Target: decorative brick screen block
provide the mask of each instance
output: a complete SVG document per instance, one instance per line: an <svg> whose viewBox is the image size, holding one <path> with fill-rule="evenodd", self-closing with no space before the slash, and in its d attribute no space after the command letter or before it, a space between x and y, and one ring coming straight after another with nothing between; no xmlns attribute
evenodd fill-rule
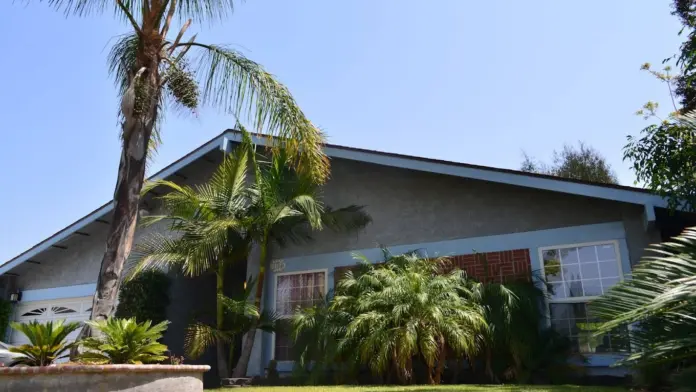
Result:
<svg viewBox="0 0 696 392"><path fill-rule="evenodd" d="M531 264L530 260L529 249L516 249L503 251L451 256L452 267L461 269L466 271L468 276L484 282L497 282L501 283L519 281L531 281ZM357 265L348 265L334 268L334 287L344 276L346 272L357 269Z"/></svg>
<svg viewBox="0 0 696 392"><path fill-rule="evenodd" d="M529 253L529 249L516 249L503 251L462 255L450 257L454 266L466 271L468 275L481 281L492 282L530 281L531 277L531 265Z"/></svg>

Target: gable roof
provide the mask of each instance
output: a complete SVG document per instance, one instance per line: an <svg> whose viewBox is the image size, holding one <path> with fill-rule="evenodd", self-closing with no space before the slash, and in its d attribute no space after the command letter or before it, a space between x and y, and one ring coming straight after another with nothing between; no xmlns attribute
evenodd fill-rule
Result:
<svg viewBox="0 0 696 392"><path fill-rule="evenodd" d="M414 170L533 188L641 205L645 206L647 215L652 214L654 220L654 207L666 207L666 201L661 197L641 188L568 179L548 175L529 173L512 170L392 153L330 144L325 144L325 154L331 158L338 158ZM106 223L101 219L113 211L113 201L107 203L13 258L0 265L0 275L6 273L51 247L59 247L60 243L87 226L96 222ZM241 133L230 128L148 178L148 180L161 179L171 177L187 166L216 150L229 151L232 145L241 141ZM257 145L266 145L270 142L267 136L254 134L252 138Z"/></svg>

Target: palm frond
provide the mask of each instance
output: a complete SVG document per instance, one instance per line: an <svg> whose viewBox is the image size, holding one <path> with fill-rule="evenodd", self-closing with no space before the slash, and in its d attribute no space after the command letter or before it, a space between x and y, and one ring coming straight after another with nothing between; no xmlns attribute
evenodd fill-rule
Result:
<svg viewBox="0 0 696 392"><path fill-rule="evenodd" d="M639 363L672 362L696 356L696 339L693 334L696 329L696 306L693 299L696 295L696 285L693 278L696 274L696 228L688 228L681 235L661 244L653 245L647 254L633 270L632 278L615 286L607 293L590 304L590 311L597 317L605 321L597 330L597 334L614 332L618 329L633 326L628 337L634 352L624 361L630 363Z"/></svg>
<svg viewBox="0 0 696 392"><path fill-rule="evenodd" d="M329 172L329 162L323 151L325 135L308 120L297 104L287 88L276 80L274 76L267 72L258 64L248 59L238 51L220 46L191 43L180 45L193 47L197 51L198 65L195 72L201 82L203 102L222 108L238 116L246 118L253 123L255 129L264 131L279 138L270 140L278 152L282 147L293 159L293 164L300 172L309 173L319 184L327 180Z"/></svg>
<svg viewBox="0 0 696 392"><path fill-rule="evenodd" d="M229 343L233 341L233 335L225 331L220 330L204 323L197 322L188 326L184 340L184 346L187 356L194 359L199 357L209 348L221 343Z"/></svg>

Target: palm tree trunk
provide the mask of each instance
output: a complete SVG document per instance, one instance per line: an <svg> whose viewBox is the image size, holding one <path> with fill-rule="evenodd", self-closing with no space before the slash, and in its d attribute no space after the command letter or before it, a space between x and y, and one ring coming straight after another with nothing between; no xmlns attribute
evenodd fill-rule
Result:
<svg viewBox="0 0 696 392"><path fill-rule="evenodd" d="M93 300L90 320L105 320L114 313L124 265L131 251L138 215L140 195L144 181L147 162L147 155L158 111L159 91L158 60L156 56L144 55L138 62L139 71L131 77L130 86L122 98L122 146L116 187L114 193L114 208L106 244L106 250L102 259L96 290ZM139 81L146 84L153 93L147 97L147 104L139 106L141 113L135 110L136 101L135 84ZM76 340L80 340L94 334L90 327L84 326ZM71 359L78 354L77 345L71 351ZM156 42L144 42L144 46L158 46Z"/></svg>
<svg viewBox="0 0 696 392"><path fill-rule="evenodd" d="M222 331L224 327L224 307L221 298L224 294L224 281L225 265L222 261L218 261L218 269L216 279L217 308L216 317L216 326L218 331ZM218 340L216 347L217 356L218 374L220 378L229 378L229 375L227 359L227 354L224 342Z"/></svg>
<svg viewBox="0 0 696 392"><path fill-rule="evenodd" d="M114 314L123 268L132 248L138 215L140 195L143 185L147 159L147 153L154 125L153 121L146 121L131 118L124 121L121 157L118 172L118 177L114 195L114 210L107 239L106 250L102 259L96 290L93 300L90 320L104 320ZM80 340L93 335L91 328L85 324L76 340ZM152 105L150 113L147 117L156 118L157 107L156 102ZM78 354L77 345L71 351L71 359ZM130 129L126 129L126 124L131 124Z"/></svg>
<svg viewBox="0 0 696 392"><path fill-rule="evenodd" d="M233 377L238 378L245 377L246 375L254 343L256 331L256 324L253 324L249 331L245 334L239 360L233 372ZM264 286L267 260L268 242L268 233L265 233L260 244L259 271L254 302L257 309L261 312L261 302Z"/></svg>
<svg viewBox="0 0 696 392"><path fill-rule="evenodd" d="M446 360L446 345L443 339L440 346L440 356L439 354L434 380L435 384L441 384L441 378L444 367Z"/></svg>

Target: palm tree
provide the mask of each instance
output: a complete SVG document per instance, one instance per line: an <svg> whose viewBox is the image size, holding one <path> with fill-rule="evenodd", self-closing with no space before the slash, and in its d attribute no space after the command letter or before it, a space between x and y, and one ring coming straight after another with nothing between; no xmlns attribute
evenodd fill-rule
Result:
<svg viewBox="0 0 696 392"><path fill-rule="evenodd" d="M225 311L229 306L228 298L224 294L224 276L227 268L235 262L246 259L249 246L245 241L246 211L248 207L248 189L247 185L248 147L242 145L231 154L225 157L208 182L194 187L182 186L170 181L160 180L149 183L144 188L145 193L157 187L167 188L171 191L159 197L167 214L149 216L143 219L143 225L151 225L160 222L168 222L169 230L179 235L175 239L161 233L154 233L137 245L131 257L135 265L129 273L129 278L151 269L170 269L182 271L185 276L194 277L213 272L216 276L216 329L220 331L224 330ZM217 352L219 373L222 378L227 378L227 366L224 345L218 343ZM244 308L243 313L252 317L256 315L257 310Z"/></svg>
<svg viewBox="0 0 696 392"><path fill-rule="evenodd" d="M122 150L114 196L114 210L93 303L91 320L104 320L113 313L124 264L131 250L149 149L156 146L160 139L158 124L165 114L168 105L195 111L200 104L210 104L253 123L255 129L280 137L274 143L288 152L295 167L321 184L328 176L328 161L322 151L323 135L305 116L287 89L259 65L233 49L196 42L196 34L184 38L193 21L200 23L222 20L234 10L234 0L40 0L65 13L83 16L110 11L127 24L130 31L118 39L108 56L109 68L119 89ZM175 19L183 22L181 29L174 35L171 29ZM90 328L83 328L81 335L90 334Z"/></svg>
<svg viewBox="0 0 696 392"><path fill-rule="evenodd" d="M693 387L696 377L696 305L696 228L687 228L682 234L664 243L652 245L650 250L633 271L632 278L624 281L615 286L607 293L590 304L590 312L606 321L597 330L596 335L627 330L631 326L628 338L633 352L621 363L635 366L664 365L673 369L691 365L690 371L683 373L678 381Z"/></svg>
<svg viewBox="0 0 696 392"><path fill-rule="evenodd" d="M339 351L356 350L360 362L367 364L376 374L383 374L391 370L395 372L402 383L408 382L413 376L413 358L422 358L428 368L427 377L430 384L440 383L448 351L472 357L478 350L477 336L486 325L481 307L472 302L464 300L460 293L467 291L463 272L457 269L445 274L448 261L444 259L427 259L412 253L393 257L381 266L374 267L366 260L363 265L367 272L356 275L349 271L338 285L337 294L332 305L333 310L347 310L355 316L347 326L345 337L339 344Z"/></svg>
<svg viewBox="0 0 696 392"><path fill-rule="evenodd" d="M353 205L335 210L323 204L319 197L320 193L318 185L310 177L288 165L288 151L276 150L268 160L262 157L259 161L253 153L249 155L255 169L255 183L252 189L248 215L251 219L247 230L248 243L255 243L259 249L259 271L254 300L255 306L260 309L266 273L270 260L269 253L273 245L284 246L289 242L301 244L312 240L312 232L327 227L336 232L347 232L363 228L371 222L369 215L363 211L363 207ZM233 373L233 377L245 377L253 348L256 328L252 327L245 336L240 357Z"/></svg>
<svg viewBox="0 0 696 392"><path fill-rule="evenodd" d="M176 269L191 277L213 272L216 276L217 303L216 324L214 330L199 323L189 333L199 337L200 341L216 341L219 372L222 379L227 377L228 365L224 347L239 330L224 324L230 313L256 320L249 326L247 335L253 336L261 320L260 297L265 270L262 262L256 286L256 297L253 305L233 300L224 295L224 274L233 263L246 262L252 245L260 244L262 261L266 259L271 240L284 245L288 241L300 242L311 239L311 231L323 227L322 221L334 229L355 227L359 223L369 222L369 218L359 207L351 206L345 209L325 211L321 202L316 198L317 187L310 178L288 165L288 153L281 149L273 153L270 161L258 161L248 133L243 132L244 142L226 157L208 182L195 186L182 186L170 181L160 180L149 183L144 187L144 193L160 186L171 191L159 197L168 213L143 218L143 224L150 225L159 222L169 222L169 230L180 235L174 239L164 234L152 234L134 249L132 259L135 264L129 276L134 276L148 269ZM237 369L244 360L243 368L245 373L248 361L244 350L253 348L244 345ZM250 185L248 175L249 162L253 162L255 170L254 183ZM203 343L192 343L191 353L199 352Z"/></svg>

